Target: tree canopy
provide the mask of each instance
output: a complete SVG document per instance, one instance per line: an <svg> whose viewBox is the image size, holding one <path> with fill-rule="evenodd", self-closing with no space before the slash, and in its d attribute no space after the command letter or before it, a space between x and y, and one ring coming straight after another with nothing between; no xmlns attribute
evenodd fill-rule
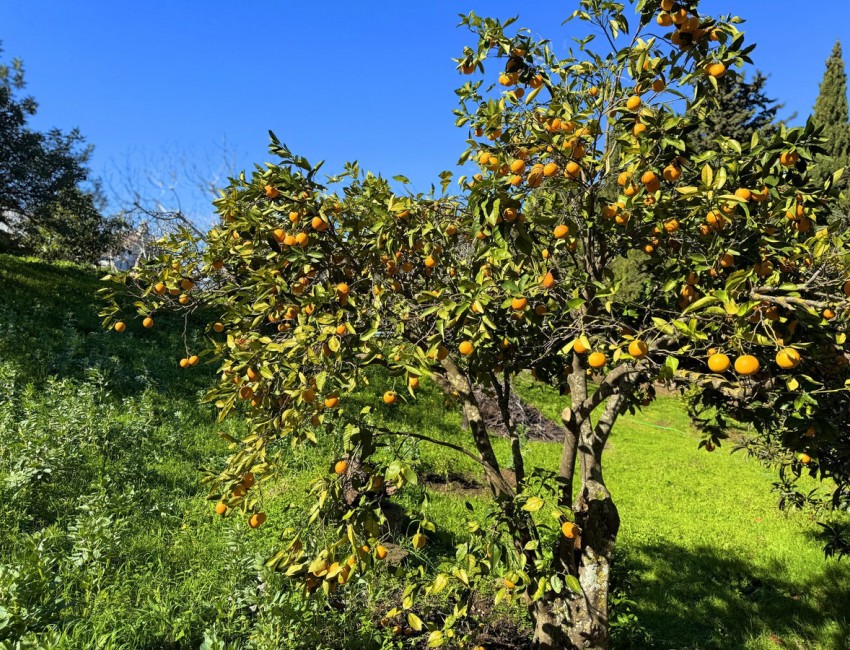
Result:
<svg viewBox="0 0 850 650"><path fill-rule="evenodd" d="M252 529L264 524L267 490L285 469L290 445L312 445L327 458L327 472L315 478L314 500L267 564L285 573L292 588L327 599L355 577L368 577L385 558L389 540L411 553L401 568L409 584L387 619L404 621L433 647L450 644L458 620L470 614L473 594L490 584L496 601L519 597L530 609L536 648L607 647L607 583L620 519L603 474L603 453L618 415L651 402L658 383L683 392L709 452L726 442L731 426L746 428L745 447L781 469L788 494L797 494L793 479L803 473L833 480L832 503L847 506L849 372L845 350L849 286L846 233L824 223L836 197L832 181L814 183L807 170L823 144L815 125L753 133L746 143L721 135L699 152L690 143L715 105L726 70L752 63L736 18L700 15L694 3L640 0L632 16L618 3L583 0L573 15L592 35L564 54L507 21L467 14L461 21L474 40L456 59L462 75L456 121L468 134L458 194L447 194L454 174L443 172L441 192L409 193L351 163L338 175L320 179L320 169L272 137L271 152L280 160L234 178L216 202L221 221L201 239L185 228L158 242L159 251L133 272L108 276L103 322L120 333L133 313L149 328L162 310L214 310L204 345L188 350L180 365L189 369L204 359L218 364L220 380L207 396L222 418L239 413L250 423L250 434L233 444L226 468L206 474L217 513L242 517ZM469 530L453 554L428 562L422 552L438 528L423 501L403 498L417 478L406 444L435 444L477 460L486 474L492 498L488 507L471 515ZM511 440L510 468L498 462L475 395L475 385L487 385L504 405L515 377L523 372L562 390L564 437L557 474L529 462L507 408L501 413ZM375 413L404 406L426 377L446 387L466 416L470 428L438 439L384 425ZM647 290L638 299L619 295L622 284L610 265L638 250L646 259ZM377 366L397 383L377 404L356 407L349 397ZM408 535L390 539L389 504L404 511Z"/></svg>
<svg viewBox="0 0 850 650"><path fill-rule="evenodd" d="M58 129L42 132L31 129L28 123L37 110L37 103L32 97L19 95L25 86L23 63L16 59L9 64L0 64L0 249L35 253L47 257L93 262L111 243L121 224L101 216L102 201L95 185L85 186L89 173L87 162L91 149L77 129L65 133Z"/></svg>

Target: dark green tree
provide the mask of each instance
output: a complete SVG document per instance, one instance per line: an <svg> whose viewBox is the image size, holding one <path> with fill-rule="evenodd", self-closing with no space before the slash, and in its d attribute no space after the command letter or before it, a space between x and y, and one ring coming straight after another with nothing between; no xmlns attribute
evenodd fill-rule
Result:
<svg viewBox="0 0 850 650"><path fill-rule="evenodd" d="M767 79L762 73L756 72L751 81L747 81L743 75L730 70L718 80L717 106L706 113L701 127L692 134L692 145L699 151L707 150L718 137L731 138L743 144L749 144L754 133L769 133L776 125L778 112L783 106L767 96L764 90Z"/></svg>
<svg viewBox="0 0 850 650"><path fill-rule="evenodd" d="M827 155L819 157L812 171L814 179L822 183L837 170L843 168L850 168L850 129L847 92L847 80L840 42L836 42L832 52L826 63L826 69L812 116L813 122L824 129L825 147ZM840 205L841 212L847 213L850 206L850 200L845 198ZM840 189L846 192L848 185L846 173L839 185Z"/></svg>
<svg viewBox="0 0 850 650"><path fill-rule="evenodd" d="M39 254L82 262L90 262L111 245L119 224L103 217L101 213L102 202L96 186L86 182L89 172L87 164L91 149L77 129L66 133L58 129L41 132L30 128L28 122L37 111L37 103L32 97L20 95L25 86L23 64L16 59L9 64L0 63L0 250Z"/></svg>

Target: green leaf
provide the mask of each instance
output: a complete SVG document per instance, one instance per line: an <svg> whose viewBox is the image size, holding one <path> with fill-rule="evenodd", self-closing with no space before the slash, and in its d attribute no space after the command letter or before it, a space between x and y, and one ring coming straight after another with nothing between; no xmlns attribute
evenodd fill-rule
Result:
<svg viewBox="0 0 850 650"><path fill-rule="evenodd" d="M418 632L422 630L423 626L422 620L417 616L411 612L408 612L407 617L408 625L416 631Z"/></svg>
<svg viewBox="0 0 850 650"><path fill-rule="evenodd" d="M545 504L544 500L537 496L533 496L522 506L522 510L529 512L536 512L540 510Z"/></svg>
<svg viewBox="0 0 850 650"><path fill-rule="evenodd" d="M571 575L567 575L564 579L566 585L572 592L577 593L582 593L582 589L580 584L578 580L575 576Z"/></svg>

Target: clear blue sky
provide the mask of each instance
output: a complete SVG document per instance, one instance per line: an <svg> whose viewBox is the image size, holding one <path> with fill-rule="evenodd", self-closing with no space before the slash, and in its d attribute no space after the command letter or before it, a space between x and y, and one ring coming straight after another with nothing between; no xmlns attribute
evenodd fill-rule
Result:
<svg viewBox="0 0 850 650"><path fill-rule="evenodd" d="M460 78L451 61L471 39L469 33L456 27L460 11L505 17L520 14L520 23L562 47L573 33L560 25L578 1L528 3L493 0L371 1L367 2L263 0L190 2L158 0L131 3L100 0L0 0L0 35L7 60L14 56L25 60L29 91L40 103L37 127L79 128L96 148L92 165L96 174L110 177L132 157L143 164L165 166L182 151L193 157L200 168L219 166L218 148L225 137L237 154L240 168L266 160L267 129L272 129L296 151L312 159L327 159L325 170L334 172L344 160L356 158L366 167L387 175L403 173L424 191L440 171L453 166L464 146L465 131L453 127L454 89ZM816 96L825 60L838 37L850 56L850 1L840 0L803 4L796 0L704 0L701 10L711 13L735 12L748 20L744 27L749 41L759 43L754 55L756 67L769 74L768 93L786 103L785 115L808 116Z"/></svg>

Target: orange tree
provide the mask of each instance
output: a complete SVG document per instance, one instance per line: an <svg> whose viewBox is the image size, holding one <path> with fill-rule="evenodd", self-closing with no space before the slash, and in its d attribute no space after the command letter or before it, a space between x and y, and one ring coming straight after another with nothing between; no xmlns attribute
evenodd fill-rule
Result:
<svg viewBox="0 0 850 650"><path fill-rule="evenodd" d="M104 323L122 332L121 310L128 292L146 328L160 310L215 310L204 349L188 350L180 365L195 366L203 356L219 364L220 380L208 393L223 418L238 412L250 423L251 433L234 445L225 470L207 476L218 514L242 516L251 528L264 524L262 488L274 479L291 445L314 445L327 456L327 472L314 483L314 502L268 562L306 593L320 599L373 572L388 557L390 501L402 506L412 535L391 541L411 552L397 571L407 585L384 619L437 647L461 643L458 627L478 591L520 600L529 608L535 648L602 648L608 646L608 578L620 518L601 471L606 442L619 413L648 404L658 381L681 389L708 452L721 444L730 425L748 428L744 447L781 469L784 502L848 507L848 372L845 348L849 286L845 234L823 225L834 200L832 182L817 187L806 171L819 147L819 133L809 125L743 143L725 139L698 155L688 151L688 136L712 109L718 80L729 67L750 63L736 19L700 16L695 3L641 0L632 16L620 2L584 0L574 15L594 32L564 56L501 21L468 15L462 21L479 39L458 58L458 68L471 79L458 90L457 122L472 135L462 161L480 169L460 180L461 196L446 196L451 174L443 173L443 195L396 192L388 182L348 164L342 174L319 184L316 167L272 138L271 150L281 161L234 179L215 203L222 220L201 240L184 229L160 241L157 253L130 273L110 275ZM436 528L423 509L397 498L417 477L398 449L400 439L436 445L479 462L493 496L491 509L476 518L454 552L429 571L420 553ZM348 398L378 365L402 388L383 394L386 408L414 399L422 376L437 381L459 402L470 429L442 439L382 426L369 408L353 408ZM562 390L564 437L558 473L527 465L509 406L512 378L524 370ZM511 441L510 468L500 465L476 399L475 385L488 385L495 394ZM637 248L647 256L644 296L634 303L620 299L611 264ZM831 503L797 492L794 479L804 472L829 480ZM831 528L830 551L847 551L840 529Z"/></svg>

